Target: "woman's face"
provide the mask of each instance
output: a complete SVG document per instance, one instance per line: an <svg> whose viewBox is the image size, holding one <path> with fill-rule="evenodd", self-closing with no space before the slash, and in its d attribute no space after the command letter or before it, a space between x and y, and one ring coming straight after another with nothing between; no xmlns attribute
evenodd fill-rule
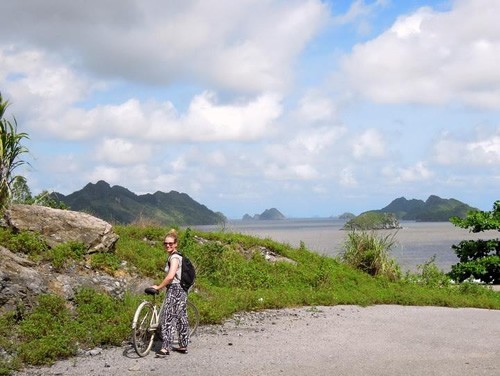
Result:
<svg viewBox="0 0 500 376"><path fill-rule="evenodd" d="M164 245L165 249L168 253L171 253L175 251L177 246L177 244L174 238L169 236L167 236L164 241Z"/></svg>

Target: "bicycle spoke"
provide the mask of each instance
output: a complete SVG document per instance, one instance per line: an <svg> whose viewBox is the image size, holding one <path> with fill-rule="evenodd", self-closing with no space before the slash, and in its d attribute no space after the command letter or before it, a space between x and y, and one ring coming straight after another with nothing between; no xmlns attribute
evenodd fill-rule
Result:
<svg viewBox="0 0 500 376"><path fill-rule="evenodd" d="M152 346L154 338L154 331L152 327L154 323L154 313L153 306L148 302L144 302L138 308L134 317L135 325L133 328L133 344L136 351L139 356L144 356L148 354Z"/></svg>

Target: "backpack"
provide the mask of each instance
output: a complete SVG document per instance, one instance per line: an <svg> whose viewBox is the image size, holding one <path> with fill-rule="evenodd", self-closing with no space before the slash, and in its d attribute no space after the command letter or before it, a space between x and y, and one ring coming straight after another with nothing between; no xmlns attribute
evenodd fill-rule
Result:
<svg viewBox="0 0 500 376"><path fill-rule="evenodd" d="M195 268L191 261L190 262L189 258L183 255L179 252L177 252L178 255L182 257L181 277L180 284L183 289L187 292L191 287L194 283L196 277L196 273Z"/></svg>

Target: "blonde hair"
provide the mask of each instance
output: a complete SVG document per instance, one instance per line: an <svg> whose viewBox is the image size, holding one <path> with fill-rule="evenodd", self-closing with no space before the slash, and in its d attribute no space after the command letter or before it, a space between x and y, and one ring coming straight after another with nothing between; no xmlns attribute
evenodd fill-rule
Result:
<svg viewBox="0 0 500 376"><path fill-rule="evenodd" d="M172 228L172 229L169 230L165 237L170 237L174 239L175 243L177 243L178 238L178 234L177 230Z"/></svg>

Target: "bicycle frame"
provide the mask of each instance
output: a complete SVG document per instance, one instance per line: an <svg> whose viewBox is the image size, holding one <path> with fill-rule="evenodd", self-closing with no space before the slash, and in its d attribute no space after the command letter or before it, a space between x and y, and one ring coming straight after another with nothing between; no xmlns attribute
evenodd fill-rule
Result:
<svg viewBox="0 0 500 376"><path fill-rule="evenodd" d="M132 325L132 329L136 328L138 327L138 323L140 311L144 305L151 305L153 313L150 319L149 326L148 324L149 331L155 331L157 328L159 324L159 312L156 304L150 302L150 301L144 300L139 306L135 313ZM145 322L140 322L139 325L140 327ZM160 313L161 311L161 306L160 308Z"/></svg>

